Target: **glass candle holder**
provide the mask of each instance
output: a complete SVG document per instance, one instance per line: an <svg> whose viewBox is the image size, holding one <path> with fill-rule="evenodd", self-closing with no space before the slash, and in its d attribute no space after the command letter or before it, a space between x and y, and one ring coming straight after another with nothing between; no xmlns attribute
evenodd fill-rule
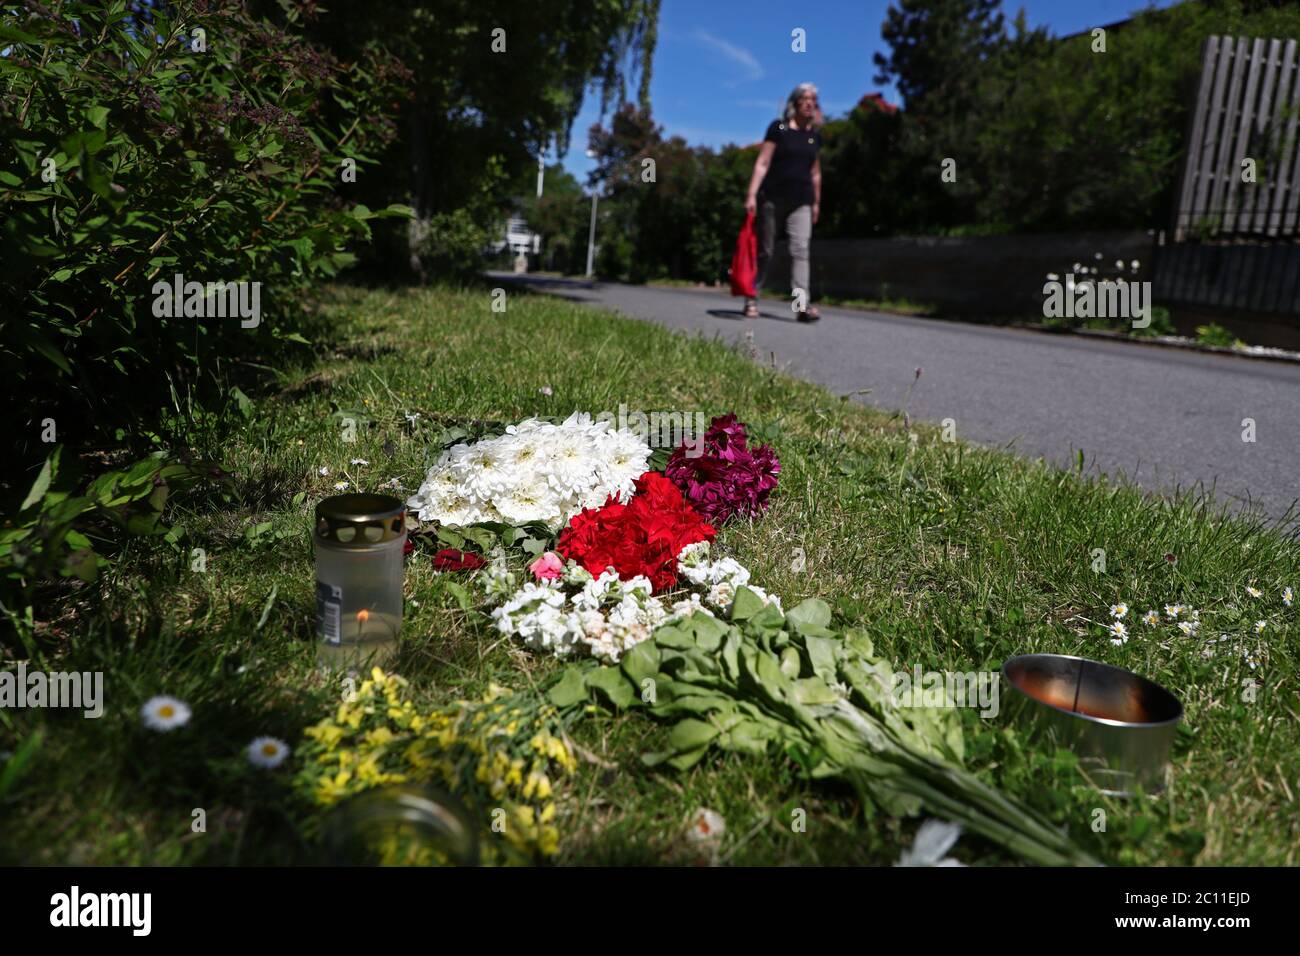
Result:
<svg viewBox="0 0 1300 956"><path fill-rule="evenodd" d="M350 668L381 664L395 653L402 619L404 554L406 538L405 505L393 496L359 493L333 496L317 504L314 537L316 577L318 660L332 666Z"/></svg>

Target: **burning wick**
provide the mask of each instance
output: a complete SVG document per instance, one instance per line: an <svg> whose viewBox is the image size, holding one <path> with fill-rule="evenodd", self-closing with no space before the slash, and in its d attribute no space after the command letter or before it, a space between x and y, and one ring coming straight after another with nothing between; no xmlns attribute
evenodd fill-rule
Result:
<svg viewBox="0 0 1300 956"><path fill-rule="evenodd" d="M360 639L362 630L362 625L370 618L370 613L367 609L363 609L358 612L356 616L358 624L358 639Z"/></svg>

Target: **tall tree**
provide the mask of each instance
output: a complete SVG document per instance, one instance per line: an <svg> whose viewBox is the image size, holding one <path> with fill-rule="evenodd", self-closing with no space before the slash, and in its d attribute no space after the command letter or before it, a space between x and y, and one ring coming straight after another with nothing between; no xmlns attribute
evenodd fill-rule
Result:
<svg viewBox="0 0 1300 956"><path fill-rule="evenodd" d="M571 125L591 84L599 90L603 105L627 101L627 76L640 71L642 94L646 98L659 4L656 0L554 0L545 4L496 0L330 0L328 11L310 18L307 31L346 60L375 43L395 53L411 72L411 100L405 111L401 149L379 158L380 173L370 175L371 187L391 201L400 198L410 203L416 214L407 237L412 265L422 270L422 245L449 219L481 216L507 194L512 172L536 163L536 157L551 141L566 150ZM286 0L257 0L270 7Z"/></svg>

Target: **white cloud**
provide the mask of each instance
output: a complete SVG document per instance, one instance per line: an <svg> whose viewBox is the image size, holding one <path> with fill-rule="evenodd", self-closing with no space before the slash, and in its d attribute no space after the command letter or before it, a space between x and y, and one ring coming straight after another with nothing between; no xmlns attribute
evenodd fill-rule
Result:
<svg viewBox="0 0 1300 956"><path fill-rule="evenodd" d="M693 34L693 38L698 42L710 48L739 68L741 76L726 85L733 86L741 82L758 80L764 76L764 72L756 57L750 52L710 33L698 27Z"/></svg>

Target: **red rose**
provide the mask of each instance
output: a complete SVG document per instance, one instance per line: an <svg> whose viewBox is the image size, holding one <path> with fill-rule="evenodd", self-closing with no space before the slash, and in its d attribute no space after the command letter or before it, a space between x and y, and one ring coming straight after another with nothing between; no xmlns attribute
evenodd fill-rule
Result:
<svg viewBox="0 0 1300 956"><path fill-rule="evenodd" d="M433 557L433 566L436 571L443 572L450 572L466 570L474 570L483 566L485 562L482 558L471 552L448 548L439 550Z"/></svg>

